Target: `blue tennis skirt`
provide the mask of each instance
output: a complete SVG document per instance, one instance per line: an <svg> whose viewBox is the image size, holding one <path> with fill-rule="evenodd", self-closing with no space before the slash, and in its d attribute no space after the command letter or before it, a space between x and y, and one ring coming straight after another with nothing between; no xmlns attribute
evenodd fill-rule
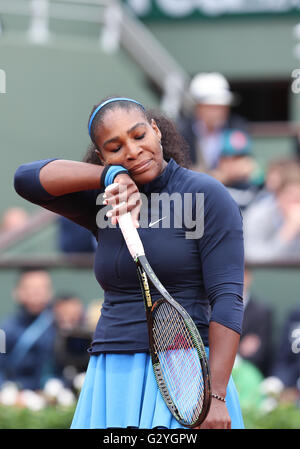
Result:
<svg viewBox="0 0 300 449"><path fill-rule="evenodd" d="M157 428L178 429L183 428L171 414L164 402L158 389L149 355L145 353L125 354L118 354L105 353L98 355L91 355L85 378L71 426L72 429L87 429L130 428L152 429ZM227 389L226 401L232 424L232 429L240 429L244 427L238 396L233 380L231 377Z"/></svg>

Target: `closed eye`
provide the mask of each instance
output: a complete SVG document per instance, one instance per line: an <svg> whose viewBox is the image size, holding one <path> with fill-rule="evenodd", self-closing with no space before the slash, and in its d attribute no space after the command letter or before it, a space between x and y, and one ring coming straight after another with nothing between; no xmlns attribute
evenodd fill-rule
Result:
<svg viewBox="0 0 300 449"><path fill-rule="evenodd" d="M145 137L145 133L142 134L137 136L135 136L135 140L140 140L144 138Z"/></svg>
<svg viewBox="0 0 300 449"><path fill-rule="evenodd" d="M121 147L119 145L119 147L112 149L111 152L115 153L119 151Z"/></svg>
<svg viewBox="0 0 300 449"><path fill-rule="evenodd" d="M146 133L146 132L141 133L143 134L139 134L135 136L134 135L134 140L141 140L145 137ZM114 153L118 152L121 148L121 145L118 146L118 147L110 149L111 152Z"/></svg>

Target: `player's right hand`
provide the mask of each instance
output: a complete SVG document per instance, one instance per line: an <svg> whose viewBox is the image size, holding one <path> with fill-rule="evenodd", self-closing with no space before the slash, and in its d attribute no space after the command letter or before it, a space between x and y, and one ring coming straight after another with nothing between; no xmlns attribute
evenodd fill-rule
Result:
<svg viewBox="0 0 300 449"><path fill-rule="evenodd" d="M114 184L112 184L105 189L104 200L105 204L112 206L112 209L108 211L106 215L111 219L112 224L117 224L118 216L122 214L127 212L131 212L132 217L135 227L139 228L139 215L142 203L140 193L137 186L128 174L123 173L116 176L114 180Z"/></svg>

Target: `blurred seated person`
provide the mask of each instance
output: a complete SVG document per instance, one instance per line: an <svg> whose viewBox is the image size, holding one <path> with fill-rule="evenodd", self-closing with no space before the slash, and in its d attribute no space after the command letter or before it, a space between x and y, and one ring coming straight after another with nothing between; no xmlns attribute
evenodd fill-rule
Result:
<svg viewBox="0 0 300 449"><path fill-rule="evenodd" d="M6 381L12 381L18 384L19 389L25 389L38 390L42 387L44 377L46 373L48 361L51 356L54 338L53 316L51 306L51 301L53 293L52 283L50 275L44 269L31 269L27 270L23 270L20 274L13 292L13 297L17 305L17 310L11 317L6 319L0 326L5 333L6 339L6 352L0 355L0 385Z"/></svg>
<svg viewBox="0 0 300 449"><path fill-rule="evenodd" d="M291 168L293 170L297 164L297 160L292 158L284 158L280 159L275 159L270 161L267 166L265 170L264 184L258 195L256 196L255 201L265 201L262 204L263 207L268 207L268 204L272 204L276 199L276 194L280 187L285 173Z"/></svg>
<svg viewBox="0 0 300 449"><path fill-rule="evenodd" d="M251 261L265 261L277 259L283 260L300 259L300 163L294 162L285 167L281 174L281 179L279 184L273 194L271 200L254 202L246 211L244 215L244 230L245 250L246 260Z"/></svg>
<svg viewBox="0 0 300 449"><path fill-rule="evenodd" d="M246 268L244 278L244 314L242 331L239 348L239 355L244 359L252 363L260 372L264 376L269 375L271 361L272 347L272 337L273 315L272 309L254 296L251 291L251 285L253 280L251 271Z"/></svg>
<svg viewBox="0 0 300 449"><path fill-rule="evenodd" d="M96 246L96 242L95 238L90 231L76 223L62 216L57 218L58 222L58 249L65 253L94 253Z"/></svg>
<svg viewBox="0 0 300 449"><path fill-rule="evenodd" d="M85 319L85 323L88 329L90 329L93 333L95 329L101 314L101 311L104 300L104 298L100 299L96 299L91 301L88 306L86 312Z"/></svg>
<svg viewBox="0 0 300 449"><path fill-rule="evenodd" d="M242 210L249 206L263 187L264 179L264 175L262 170L256 161L252 153L251 141L247 134L238 130L224 130L222 140L221 153L216 168L208 172L225 185L233 198Z"/></svg>
<svg viewBox="0 0 300 449"><path fill-rule="evenodd" d="M223 138L223 131L227 129L237 129L246 131L247 127L246 121L237 115L232 114L231 109L234 100L234 96L225 77L219 73L199 73L192 79L189 90L194 103L190 116L181 117L178 123L178 128L190 148L190 157L193 169L200 171L212 170L216 168L222 148Z"/></svg>
<svg viewBox="0 0 300 449"><path fill-rule="evenodd" d="M271 379L275 378L279 379L282 384L281 400L284 400L285 396L293 397L295 401L298 401L300 396L300 307L298 306L290 311L283 325L282 334L276 352L275 351L276 356L270 375L272 376Z"/></svg>
<svg viewBox="0 0 300 449"><path fill-rule="evenodd" d="M1 233L15 230L21 228L27 224L29 217L28 213L23 208L19 207L11 207L4 211L2 215L1 220L0 231Z"/></svg>
<svg viewBox="0 0 300 449"><path fill-rule="evenodd" d="M84 307L81 299L77 295L70 293L64 293L56 296L54 300L53 309L55 323L59 329L65 331L72 330L78 327L83 325L84 321Z"/></svg>
<svg viewBox="0 0 300 449"><path fill-rule="evenodd" d="M56 330L56 335L54 345L54 358L55 362L54 369L54 376L60 378L67 386L71 386L73 380L77 373L85 372L89 358L88 349L90 345L93 333L86 325L84 306L81 299L77 295L70 293L65 293L57 296L54 302L53 310Z"/></svg>

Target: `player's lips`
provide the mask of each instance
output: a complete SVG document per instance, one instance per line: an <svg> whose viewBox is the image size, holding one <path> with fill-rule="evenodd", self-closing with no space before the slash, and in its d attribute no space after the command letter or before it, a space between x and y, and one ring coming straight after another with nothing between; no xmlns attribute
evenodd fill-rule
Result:
<svg viewBox="0 0 300 449"><path fill-rule="evenodd" d="M136 175L142 173L147 170L152 161L151 159L144 161L138 164L137 164L131 168L129 170L132 175Z"/></svg>

